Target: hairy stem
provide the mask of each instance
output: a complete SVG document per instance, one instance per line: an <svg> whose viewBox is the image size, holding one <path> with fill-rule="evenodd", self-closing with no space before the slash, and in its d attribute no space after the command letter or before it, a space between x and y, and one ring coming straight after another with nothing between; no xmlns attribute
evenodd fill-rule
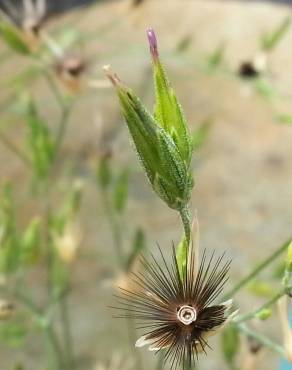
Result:
<svg viewBox="0 0 292 370"><path fill-rule="evenodd" d="M278 257L284 252L288 249L287 248L291 242L291 237L289 240L284 243L275 251L263 261L256 266L250 273L236 284L229 292L225 294L224 298L226 299L232 297L242 288L246 285L252 280L263 270L273 262Z"/></svg>
<svg viewBox="0 0 292 370"><path fill-rule="evenodd" d="M179 211L183 226L187 244L189 247L191 236L191 218L190 211L188 205L184 205Z"/></svg>

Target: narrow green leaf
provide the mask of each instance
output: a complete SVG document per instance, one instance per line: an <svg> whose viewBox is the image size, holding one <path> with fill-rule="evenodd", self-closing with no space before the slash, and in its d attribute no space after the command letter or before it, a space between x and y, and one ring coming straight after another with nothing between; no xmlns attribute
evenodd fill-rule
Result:
<svg viewBox="0 0 292 370"><path fill-rule="evenodd" d="M176 257L179 270L182 281L183 280L186 273L187 264L188 248L188 243L187 243L185 235L184 235L181 241L177 247L176 252Z"/></svg>
<svg viewBox="0 0 292 370"><path fill-rule="evenodd" d="M223 60L225 51L225 44L221 43L220 45L216 47L216 48L207 58L207 66L208 68L213 70L219 67L221 64Z"/></svg>
<svg viewBox="0 0 292 370"><path fill-rule="evenodd" d="M144 250L146 246L145 235L142 229L138 228L135 233L132 245L131 251L126 262L126 270L129 271L130 271L133 265L133 264L140 253Z"/></svg>
<svg viewBox="0 0 292 370"><path fill-rule="evenodd" d="M281 113L276 116L276 119L279 123L287 125L292 125L292 114L286 113Z"/></svg>
<svg viewBox="0 0 292 370"><path fill-rule="evenodd" d="M21 261L25 264L34 264L38 259L40 255L41 237L41 220L38 218L34 218L29 225L25 231L22 238L21 243L20 257Z"/></svg>
<svg viewBox="0 0 292 370"><path fill-rule="evenodd" d="M112 178L112 173L110 165L110 155L107 153L101 157L98 165L97 172L97 180L99 184L102 189L106 189L110 185Z"/></svg>
<svg viewBox="0 0 292 370"><path fill-rule="evenodd" d="M0 328L0 341L10 347L14 348L21 347L24 343L28 333L26 325L21 320L17 320L16 322L9 321L7 322L1 323Z"/></svg>
<svg viewBox="0 0 292 370"><path fill-rule="evenodd" d="M30 51L27 45L23 39L18 29L14 26L6 21L0 20L0 34L3 39L7 45L15 51L21 54L26 55L30 54Z"/></svg>
<svg viewBox="0 0 292 370"><path fill-rule="evenodd" d="M127 201L129 184L129 170L127 169L123 169L125 170L122 170L117 179L115 183L113 197L114 206L117 212L120 213L125 209L125 206Z"/></svg>
<svg viewBox="0 0 292 370"><path fill-rule="evenodd" d="M38 178L43 179L47 176L52 164L54 156L54 143L52 135L48 127L43 119L39 115L37 111L36 107L32 101L28 104L27 121L29 130L28 139L28 144L34 166L35 174Z"/></svg>
<svg viewBox="0 0 292 370"><path fill-rule="evenodd" d="M287 16L274 31L263 35L261 42L262 49L269 51L275 48L282 39L285 36L289 29L291 24L291 18Z"/></svg>

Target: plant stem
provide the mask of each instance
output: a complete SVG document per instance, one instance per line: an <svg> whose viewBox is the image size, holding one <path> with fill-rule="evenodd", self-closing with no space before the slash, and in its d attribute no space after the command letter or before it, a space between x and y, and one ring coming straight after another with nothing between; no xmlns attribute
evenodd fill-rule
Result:
<svg viewBox="0 0 292 370"><path fill-rule="evenodd" d="M48 366L49 366L48 370L64 370L63 364L62 353L55 333L50 323L46 325L45 325L43 329L45 344L46 344L48 360Z"/></svg>
<svg viewBox="0 0 292 370"><path fill-rule="evenodd" d="M115 249L117 261L121 268L124 270L125 266L124 264L124 260L122 244L122 237L120 227L116 219L110 200L106 191L107 190L103 190L102 193L102 198L103 198L105 214L106 214L109 225L112 231L113 238Z"/></svg>
<svg viewBox="0 0 292 370"><path fill-rule="evenodd" d="M283 347L279 344L274 342L267 337L256 332L247 327L244 323L243 323L236 325L239 330L248 336L253 338L263 345L277 352L280 356L285 357L285 352Z"/></svg>
<svg viewBox="0 0 292 370"><path fill-rule="evenodd" d="M61 145L62 145L66 131L69 120L72 105L70 104L65 105L67 106L62 105L61 109L62 109L60 122L56 136L55 146L54 151L54 155L55 159L58 157Z"/></svg>
<svg viewBox="0 0 292 370"><path fill-rule="evenodd" d="M254 318L258 313L267 308L268 308L278 301L285 293L285 292L286 291L282 290L274 296L268 301L260 307L246 314L241 315L234 319L233 321L235 324L239 324L243 322L247 321Z"/></svg>
<svg viewBox="0 0 292 370"><path fill-rule="evenodd" d="M285 251L287 250L287 248L291 242L291 237L289 240L284 243L275 251L263 261L256 266L254 270L249 274L237 283L229 292L225 294L224 299L227 299L234 296L239 290L250 282L256 276L263 270L273 262L279 256Z"/></svg>
<svg viewBox="0 0 292 370"><path fill-rule="evenodd" d="M189 246L191 238L191 217L188 205L184 205L179 211L180 215L183 225L185 235L187 244Z"/></svg>
<svg viewBox="0 0 292 370"><path fill-rule="evenodd" d="M31 168L31 162L27 156L15 146L13 142L12 142L2 133L0 133L0 140L3 145L20 160L26 167Z"/></svg>
<svg viewBox="0 0 292 370"><path fill-rule="evenodd" d="M64 345L64 349L66 361L66 363L68 370L75 370L75 365L73 347L73 342L71 330L69 311L67 296L66 294L61 297L60 303L61 321L63 327Z"/></svg>

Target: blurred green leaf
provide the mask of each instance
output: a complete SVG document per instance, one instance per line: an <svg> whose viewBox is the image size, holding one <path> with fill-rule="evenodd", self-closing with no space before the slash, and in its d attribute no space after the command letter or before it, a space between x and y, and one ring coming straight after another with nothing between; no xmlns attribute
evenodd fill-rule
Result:
<svg viewBox="0 0 292 370"><path fill-rule="evenodd" d="M19 31L16 27L6 21L0 20L0 34L6 44L15 51L21 54L26 55L30 54L30 51L27 45L23 39L20 32Z"/></svg>
<svg viewBox="0 0 292 370"><path fill-rule="evenodd" d="M189 34L186 35L180 39L176 47L176 52L180 53L184 52L190 47L192 40L192 36Z"/></svg>
<svg viewBox="0 0 292 370"><path fill-rule="evenodd" d="M41 239L41 220L38 218L34 218L29 225L25 231L22 238L21 243L20 260L25 264L31 264L36 263L40 255Z"/></svg>
<svg viewBox="0 0 292 370"><path fill-rule="evenodd" d="M278 94L277 93L273 87L266 79L262 78L258 78L253 81L254 85L257 92L266 99L271 100L276 97L277 97Z"/></svg>
<svg viewBox="0 0 292 370"><path fill-rule="evenodd" d="M208 119L202 123L195 131L192 135L192 142L193 148L194 150L198 150L203 146L207 139L210 131L211 126L213 122L211 119Z"/></svg>
<svg viewBox="0 0 292 370"><path fill-rule="evenodd" d="M65 294L68 289L69 277L69 272L66 266L60 258L57 250L54 250L53 258L52 259L51 280L53 291L52 293L55 300L57 300L62 296Z"/></svg>
<svg viewBox="0 0 292 370"><path fill-rule="evenodd" d="M222 352L227 363L233 365L235 358L235 357L239 350L240 344L240 340L238 331L235 325L231 324L229 324L224 330L221 337L221 344Z"/></svg>
<svg viewBox="0 0 292 370"><path fill-rule="evenodd" d="M115 183L114 190L113 198L114 202L114 206L117 212L121 213L125 208L126 202L127 202L129 183L129 170L127 169L123 169L125 170L122 170L117 179Z"/></svg>
<svg viewBox="0 0 292 370"><path fill-rule="evenodd" d="M33 65L29 65L26 69L19 73L9 78L8 83L9 86L13 86L15 88L22 88L26 86L34 81L40 76L43 71L43 69L39 66Z"/></svg>
<svg viewBox="0 0 292 370"><path fill-rule="evenodd" d="M16 348L22 346L24 343L28 333L27 328L24 323L24 322L19 320L15 322L10 321L2 323L1 322L0 329L0 342L1 342L11 347Z"/></svg>
<svg viewBox="0 0 292 370"><path fill-rule="evenodd" d="M262 281L255 280L255 281L250 282L248 286L248 290L255 295L261 297L266 298L270 298L274 293L274 287L270 284L266 282Z"/></svg>
<svg viewBox="0 0 292 370"><path fill-rule="evenodd" d="M60 31L56 38L57 43L61 46L63 50L69 49L73 46L81 42L82 40L82 35L80 32L73 28L63 27Z"/></svg>
<svg viewBox="0 0 292 370"><path fill-rule="evenodd" d="M126 270L129 271L130 271L133 265L133 264L140 253L145 249L146 245L145 239L145 235L142 229L138 228L135 233L134 238L132 245L131 251L126 263Z"/></svg>
<svg viewBox="0 0 292 370"><path fill-rule="evenodd" d="M52 135L48 127L43 119L39 115L36 107L32 100L28 103L27 122L29 130L28 139L28 144L31 155L34 168L35 174L39 179L43 179L47 176L52 164L54 156L54 143Z"/></svg>
<svg viewBox="0 0 292 370"><path fill-rule="evenodd" d="M97 178L98 182L101 187L101 188L105 189L110 185L112 178L112 173L110 165L110 161L111 157L109 153L106 153L106 154L102 156L99 162L98 168L97 171Z"/></svg>
<svg viewBox="0 0 292 370"><path fill-rule="evenodd" d="M285 36L289 29L291 24L291 19L290 17L286 17L275 30L269 33L267 33L262 37L261 42L261 46L263 50L265 50L269 51L275 48L280 41Z"/></svg>
<svg viewBox="0 0 292 370"><path fill-rule="evenodd" d="M276 119L279 123L288 125L292 125L292 114L285 113L281 113L277 115L276 114Z"/></svg>
<svg viewBox="0 0 292 370"><path fill-rule="evenodd" d="M15 271L19 265L19 260L20 246L19 239L17 234L14 204L12 196L12 187L10 183L6 183L3 187L0 202L0 271L6 273L10 273Z"/></svg>
<svg viewBox="0 0 292 370"><path fill-rule="evenodd" d="M210 54L209 55L206 60L207 63L207 67L212 70L213 70L219 67L221 64L223 60L225 51L225 44L221 43L222 44L219 44L215 50Z"/></svg>

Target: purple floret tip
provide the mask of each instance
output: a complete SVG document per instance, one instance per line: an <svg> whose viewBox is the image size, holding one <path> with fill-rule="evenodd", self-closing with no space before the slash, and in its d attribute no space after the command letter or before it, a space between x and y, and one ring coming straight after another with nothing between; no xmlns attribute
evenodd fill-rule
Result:
<svg viewBox="0 0 292 370"><path fill-rule="evenodd" d="M150 29L147 29L147 35L150 47L150 51L153 59L154 61L158 59L158 52L157 41L155 33L153 29L152 28L148 28Z"/></svg>

